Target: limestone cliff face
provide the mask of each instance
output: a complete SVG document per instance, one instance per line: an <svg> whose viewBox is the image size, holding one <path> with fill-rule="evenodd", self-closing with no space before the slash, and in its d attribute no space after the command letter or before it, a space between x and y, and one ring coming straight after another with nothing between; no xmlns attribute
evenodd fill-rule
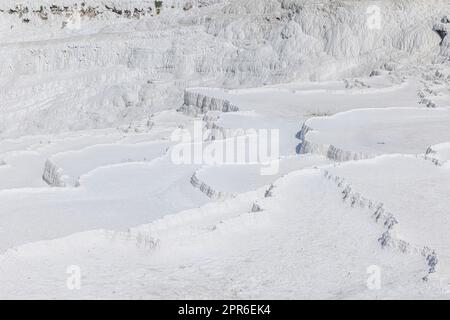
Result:
<svg viewBox="0 0 450 320"><path fill-rule="evenodd" d="M197 115L198 114L204 114L210 111L230 112L234 112L239 111L239 108L231 103L227 100L209 96L201 94L201 93L189 90L185 90L184 95L184 102L183 106L178 110L187 114Z"/></svg>
<svg viewBox="0 0 450 320"><path fill-rule="evenodd" d="M393 0L378 1L378 11L370 11L371 1L235 0L165 0L157 15L154 1L137 0L121 1L110 0L68 1L23 1L22 5L16 7L16 2L7 0L0 5L0 54L2 58L0 77L5 83L0 89L3 111L0 115L0 135L5 136L108 127L126 124L163 109L178 108L183 100L184 88L197 86L236 88L262 85L300 79L309 80L335 79L351 76L368 75L374 70L399 61L413 64L443 60L448 55L449 41L447 32L450 4L445 1ZM236 107L229 103L185 93L188 104L197 108L183 108L191 112L211 110L235 111ZM374 14L381 19L379 25L367 25Z"/></svg>
<svg viewBox="0 0 450 320"><path fill-rule="evenodd" d="M65 187L66 185L62 176L62 169L57 167L52 161L48 160L47 160L45 164L45 166L42 178L46 182L51 186L54 187Z"/></svg>

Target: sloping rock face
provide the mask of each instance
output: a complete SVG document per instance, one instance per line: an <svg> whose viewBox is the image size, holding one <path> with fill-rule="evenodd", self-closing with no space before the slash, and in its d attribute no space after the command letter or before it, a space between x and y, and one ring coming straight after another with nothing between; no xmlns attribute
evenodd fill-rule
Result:
<svg viewBox="0 0 450 320"><path fill-rule="evenodd" d="M62 169L57 167L52 161L48 160L47 160L45 164L43 175L42 177L44 181L53 187L65 187L66 185L64 181L63 180L62 173Z"/></svg>
<svg viewBox="0 0 450 320"><path fill-rule="evenodd" d="M184 95L184 101L183 105L179 110L179 111L189 115L193 115L204 114L210 111L230 112L234 112L239 111L239 108L231 103L227 100L214 97L207 96L200 93L189 90L185 90Z"/></svg>

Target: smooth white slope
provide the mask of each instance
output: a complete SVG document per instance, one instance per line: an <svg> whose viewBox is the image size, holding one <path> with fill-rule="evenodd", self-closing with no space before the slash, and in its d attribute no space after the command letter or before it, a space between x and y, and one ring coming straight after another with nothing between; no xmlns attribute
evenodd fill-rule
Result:
<svg viewBox="0 0 450 320"><path fill-rule="evenodd" d="M282 118L305 117L323 114L332 114L353 109L366 108L409 107L419 106L420 99L417 96L417 91L419 87L418 80L413 77L400 84L391 83L389 87L380 89L374 88L354 88L334 90L335 89L327 90L326 88L334 85L326 83L321 85L325 88L298 90L290 90L288 83L285 89L282 84L275 87L249 89L229 90L206 88L192 88L187 90L192 93L228 100L231 104L239 106L239 111L256 111L260 114L276 118Z"/></svg>
<svg viewBox="0 0 450 320"><path fill-rule="evenodd" d="M117 164L131 162L150 162L155 159L164 155L170 148L171 144L166 141L156 141L147 143L127 144L120 143L112 144L100 144L91 146L80 150L61 153L56 154L49 159L47 163L52 165L57 172L58 178L63 186L78 186L80 177L90 171L100 167Z"/></svg>
<svg viewBox="0 0 450 320"><path fill-rule="evenodd" d="M415 154L423 154L428 146L445 142L450 140L450 109L442 108L438 109L416 108L389 108L385 109L368 109L347 111L330 117L313 118L306 121L305 125L312 129L305 135L305 140L316 145L331 145L336 148L350 152L362 153L370 155L394 153Z"/></svg>
<svg viewBox="0 0 450 320"><path fill-rule="evenodd" d="M210 167L204 167L195 173L197 178L215 190L229 194L238 194L253 191L271 183L293 171L324 165L331 162L324 157L315 155L298 155L291 157L281 158L278 165L279 169L276 174L270 175L262 175L261 170L263 166L247 164L239 165L222 165Z"/></svg>
<svg viewBox="0 0 450 320"><path fill-rule="evenodd" d="M319 171L306 171L291 174L277 183L273 198L260 199L265 211L254 213L248 213L252 199L262 197L251 193L230 201L201 208L165 218L159 223L143 227L128 234L85 233L58 240L27 245L9 251L0 257L2 269L0 296L32 298L46 297L61 298L298 298L379 298L420 297L425 294L429 297L434 294L428 284L420 279L426 272L424 259L419 256L402 254L394 250L382 250L377 240L385 227L374 222L366 210L349 208L342 200L335 186L324 179ZM81 290L66 290L67 265L79 265L83 277ZM366 284L368 276L367 267L378 265L382 271L382 290L369 290Z"/></svg>
<svg viewBox="0 0 450 320"><path fill-rule="evenodd" d="M190 183L190 178L198 167L174 165L171 161L169 155L149 163L131 163L115 165L94 170L80 180L81 188L59 189L52 188L7 190L0 191L0 200L2 204L0 211L0 250L4 250L13 246L30 242L61 237L77 232L101 228L106 228L116 230L124 230L130 227L150 222L167 214L198 206L209 201L207 197L193 188Z"/></svg>
<svg viewBox="0 0 450 320"><path fill-rule="evenodd" d="M436 279L443 281L443 285L448 291L448 285L445 281L450 277L450 252L448 231L450 227L450 216L449 212L450 172L447 168L442 168L420 158L393 155L391 156L384 156L369 160L342 164L329 170L334 175L345 179L345 184L349 184L355 192L359 193L364 197L384 203L385 210L391 212L398 222L394 230L396 236L413 244L420 247L427 246L436 251L438 259Z"/></svg>

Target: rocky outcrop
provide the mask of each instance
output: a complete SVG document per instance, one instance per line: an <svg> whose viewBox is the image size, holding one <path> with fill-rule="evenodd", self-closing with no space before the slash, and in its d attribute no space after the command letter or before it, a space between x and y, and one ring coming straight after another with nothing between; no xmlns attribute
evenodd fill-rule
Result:
<svg viewBox="0 0 450 320"><path fill-rule="evenodd" d="M60 16L69 17L77 12L81 17L86 17L92 19L102 14L104 12L97 7L88 6L83 2L79 4L74 4L70 6L59 6L54 4L49 6L44 5L40 5L37 9L26 6L21 5L17 5L13 8L6 10L6 13L10 15L16 16L24 22L28 23L32 19L35 17L39 19L44 21L48 20L50 16Z"/></svg>
<svg viewBox="0 0 450 320"><path fill-rule="evenodd" d="M191 181L192 186L198 189L203 193L210 198L214 200L221 201L231 198L235 197L236 196L230 193L218 191L214 189L206 183L202 181L198 178L196 173L194 173L192 177L190 183Z"/></svg>
<svg viewBox="0 0 450 320"><path fill-rule="evenodd" d="M218 118L212 120L208 117L205 121L206 116L205 118L204 116L205 128L206 129L208 130L208 134L205 140L206 141L225 140L223 139L234 138L239 136L243 136L245 134L245 130L244 129L234 128L228 128L220 126L217 123Z"/></svg>
<svg viewBox="0 0 450 320"><path fill-rule="evenodd" d="M433 31L434 31L438 34L441 39L441 45L442 45L444 41L448 34L449 30L449 29L446 24L437 24L433 26ZM445 19L441 20L444 21L444 20Z"/></svg>
<svg viewBox="0 0 450 320"><path fill-rule="evenodd" d="M22 22L27 23L32 19L47 21L50 17L54 16L69 17L75 14L89 19L93 19L106 14L112 14L118 17L129 19L139 19L146 16L152 16L160 13L163 6L163 2L159 1L150 2L148 6L144 6L138 1L133 1L131 0L119 6L113 0L109 5L108 2L103 4L98 2L86 3L90 1L83 1L69 5L59 5L55 4L47 5L17 5L9 9L1 9L0 13L3 13L18 17ZM174 9L176 5L174 5L169 8ZM177 6L182 6L180 2Z"/></svg>
<svg viewBox="0 0 450 320"><path fill-rule="evenodd" d="M430 146L427 150L425 154L425 159L428 160L432 161L435 165L440 166L442 165L441 161L436 157L437 151L432 148L434 147Z"/></svg>
<svg viewBox="0 0 450 320"><path fill-rule="evenodd" d="M370 154L362 152L356 152L344 150L339 148L332 145L331 144L328 148L326 156L330 159L335 161L342 162L356 160L360 160L372 158L376 156L375 154Z"/></svg>
<svg viewBox="0 0 450 320"><path fill-rule="evenodd" d="M225 139L228 135L229 137L229 129L220 126L216 123L219 118L218 116L216 117L208 117L206 114L203 120L205 123L205 127L208 131L208 136L206 137L206 141L212 141L216 140Z"/></svg>
<svg viewBox="0 0 450 320"><path fill-rule="evenodd" d="M448 164L449 163L450 155L450 143L444 143L432 146L431 146L427 148L424 158L432 162L436 165L439 166L443 166Z"/></svg>
<svg viewBox="0 0 450 320"><path fill-rule="evenodd" d="M259 203L258 202L254 202L252 206L251 212L253 213L262 212L263 210L263 209Z"/></svg>
<svg viewBox="0 0 450 320"><path fill-rule="evenodd" d="M341 191L343 201L348 203L353 207L357 207L368 210L371 214L371 217L378 223L382 224L385 228L385 232L380 236L379 241L380 245L384 248L388 247L397 249L403 253L412 254L419 254L425 258L428 268L428 274L436 272L436 268L438 261L437 253L431 248L427 247L418 247L404 240L398 238L393 235L394 226L398 224L398 221L393 213L388 211L382 202L376 201L365 197L355 190L352 185L346 182L344 178L331 174L328 170L324 170L323 174L326 179L336 184ZM428 275L423 278L426 280Z"/></svg>
<svg viewBox="0 0 450 320"><path fill-rule="evenodd" d="M188 115L198 116L200 114L204 114L210 111L230 112L234 112L239 111L239 108L226 99L222 99L214 97L207 96L203 94L190 90L185 90L184 95L184 102L183 106L178 109L179 112L182 112Z"/></svg>
<svg viewBox="0 0 450 320"><path fill-rule="evenodd" d="M43 175L42 177L44 181L53 187L65 187L66 185L62 177L62 169L57 167L52 161L48 160L47 160L45 164Z"/></svg>

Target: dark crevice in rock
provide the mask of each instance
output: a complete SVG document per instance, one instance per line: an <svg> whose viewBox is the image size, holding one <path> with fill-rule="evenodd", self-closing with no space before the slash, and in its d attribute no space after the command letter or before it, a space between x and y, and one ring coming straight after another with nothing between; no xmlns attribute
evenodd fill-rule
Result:
<svg viewBox="0 0 450 320"><path fill-rule="evenodd" d="M441 42L440 44L441 46L444 40L448 34L448 32L446 28L444 26L440 25L436 25L433 27L433 31L437 33L440 37L441 38Z"/></svg>

